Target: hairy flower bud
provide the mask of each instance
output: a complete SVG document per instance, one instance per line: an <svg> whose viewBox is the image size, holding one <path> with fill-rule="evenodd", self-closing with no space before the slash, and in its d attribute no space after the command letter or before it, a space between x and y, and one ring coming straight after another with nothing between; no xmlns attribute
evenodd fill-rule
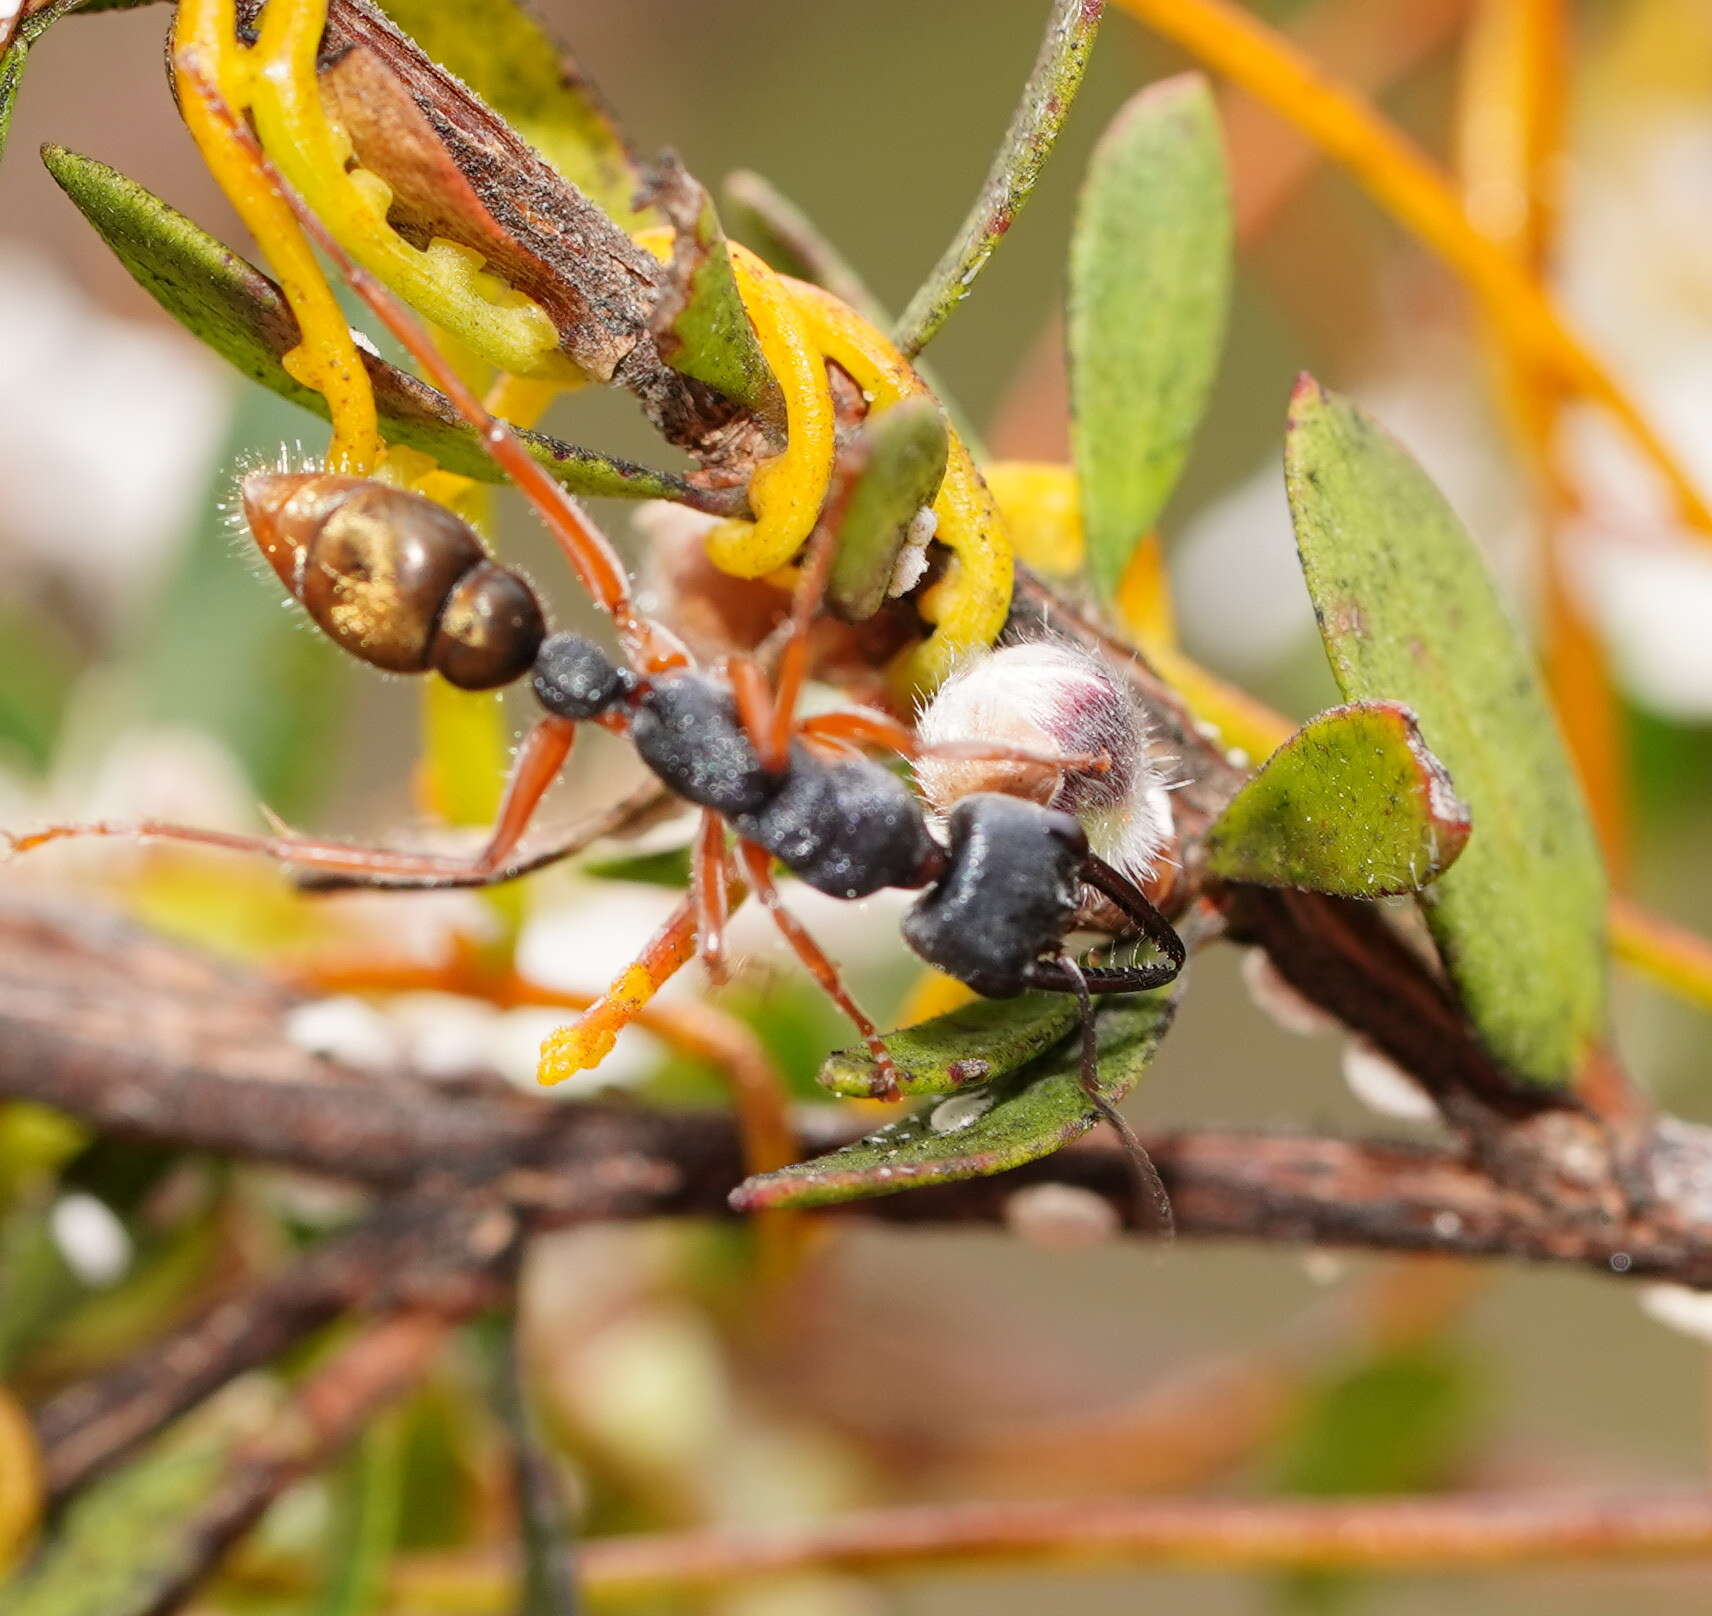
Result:
<svg viewBox="0 0 1712 1616"><path fill-rule="evenodd" d="M917 735L928 748L972 742L1054 756L1104 758L1106 767L1069 767L1040 762L974 760L926 755L916 763L916 776L927 799L942 813L974 792L994 791L1023 797L1075 814L1084 826L1093 852L1134 879L1145 879L1174 832L1165 763L1152 752L1146 717L1122 675L1105 660L1058 641L1032 641L1005 646L967 660L944 684L917 718Z"/></svg>

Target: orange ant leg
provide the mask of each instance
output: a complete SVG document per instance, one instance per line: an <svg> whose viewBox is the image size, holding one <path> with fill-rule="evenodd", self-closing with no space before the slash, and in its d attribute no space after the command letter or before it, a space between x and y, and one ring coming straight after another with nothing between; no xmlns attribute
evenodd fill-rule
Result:
<svg viewBox="0 0 1712 1616"><path fill-rule="evenodd" d="M764 768L772 773L783 770L788 765L790 732L788 727L781 736L776 723L777 710L774 697L759 666L751 657L734 655L727 659L725 669L740 720Z"/></svg>
<svg viewBox="0 0 1712 1616"><path fill-rule="evenodd" d="M549 716L538 721L525 738L514 761L494 829L486 846L473 862L475 874L488 874L498 869L517 846L552 782L557 778L570 754L575 736L575 725L566 719Z"/></svg>
<svg viewBox="0 0 1712 1616"><path fill-rule="evenodd" d="M6 850L13 854L26 853L56 841L97 837L171 841L213 849L253 854L283 863L330 872L340 878L339 884L359 884L367 876L383 880L398 877L433 879L465 875L470 869L470 860L423 854L416 854L289 836L265 836L184 826L159 821L145 820L125 823L107 821L54 825L26 835L7 835Z"/></svg>
<svg viewBox="0 0 1712 1616"><path fill-rule="evenodd" d="M729 861L726 848L724 821L715 812L703 811L692 853L692 891L698 954L711 982L717 985L725 982L729 975L725 941L725 928L728 917Z"/></svg>
<svg viewBox="0 0 1712 1616"><path fill-rule="evenodd" d="M875 1024L859 1007L844 986L837 967L784 904L770 873L770 854L756 843L739 842L739 852L748 882L799 959L858 1030L876 1065L876 1075L870 1091L876 1099L898 1099L901 1093L900 1077Z"/></svg>
<svg viewBox="0 0 1712 1616"><path fill-rule="evenodd" d="M583 1071L596 1069L612 1050L619 1033L640 1015L653 998L695 954L697 939L696 899L692 894L680 903L645 946L637 959L620 972L602 995L576 1021L554 1031L543 1044L538 1071L540 1083L551 1086ZM734 883L727 887L726 902L728 910L740 902L744 891Z"/></svg>
<svg viewBox="0 0 1712 1616"><path fill-rule="evenodd" d="M836 463L830 492L805 549L793 590L788 633L781 650L771 726L765 751L782 765L788 759L790 742L796 731L796 710L808 675L810 637L826 593L849 500L864 465L841 455Z"/></svg>
<svg viewBox="0 0 1712 1616"><path fill-rule="evenodd" d="M213 849L247 853L332 875L336 886L360 886L371 880L382 883L401 878L479 884L500 873L505 857L515 849L546 792L570 752L575 727L563 719L547 718L537 724L525 741L512 770L500 816L485 848L473 858L396 851L287 835L264 836L177 825L159 821L113 822L55 825L27 835L7 837L11 853L25 853L55 841L92 837L171 841Z"/></svg>
<svg viewBox="0 0 1712 1616"><path fill-rule="evenodd" d="M530 456L509 426L490 412L429 337L425 328L383 284L353 261L272 165L252 131L233 112L216 85L188 66L210 112L221 121L295 214L306 233L339 270L350 287L480 435L485 449L536 509L592 598L613 620L627 649L649 673L686 665L690 657L672 633L636 612L626 571L611 544L564 489Z"/></svg>
<svg viewBox="0 0 1712 1616"><path fill-rule="evenodd" d="M998 746L976 740L928 744L921 742L909 726L882 713L851 709L818 714L803 721L798 731L807 738L858 743L889 749L910 760L927 757L951 760L1009 762L1040 765L1063 770L1106 772L1112 767L1109 754L1061 754L1014 747Z"/></svg>

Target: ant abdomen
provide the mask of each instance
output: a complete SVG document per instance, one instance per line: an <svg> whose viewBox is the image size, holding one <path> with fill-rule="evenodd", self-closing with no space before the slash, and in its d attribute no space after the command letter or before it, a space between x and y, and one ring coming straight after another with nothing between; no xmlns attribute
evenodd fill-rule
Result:
<svg viewBox="0 0 1712 1616"><path fill-rule="evenodd" d="M317 626L346 651L375 667L400 674L436 671L459 688L478 690L506 685L530 670L547 630L541 606L527 580L494 562L475 532L443 506L428 498L369 479L313 473L251 473L239 485L246 518L265 559Z"/></svg>

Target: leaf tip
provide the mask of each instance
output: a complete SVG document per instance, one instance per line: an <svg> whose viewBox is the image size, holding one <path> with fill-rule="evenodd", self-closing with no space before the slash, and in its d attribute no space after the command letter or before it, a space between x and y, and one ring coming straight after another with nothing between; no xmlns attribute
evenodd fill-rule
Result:
<svg viewBox="0 0 1712 1616"><path fill-rule="evenodd" d="M1289 415L1293 422L1298 412L1303 412L1326 402L1328 395L1327 390L1310 371L1305 369L1298 372L1293 383L1289 399Z"/></svg>

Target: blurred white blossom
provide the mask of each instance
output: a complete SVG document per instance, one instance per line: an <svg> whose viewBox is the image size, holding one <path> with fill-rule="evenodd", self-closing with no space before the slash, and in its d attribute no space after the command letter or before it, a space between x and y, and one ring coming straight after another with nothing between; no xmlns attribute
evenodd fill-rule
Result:
<svg viewBox="0 0 1712 1616"><path fill-rule="evenodd" d="M0 554L22 559L75 593L98 623L115 626L154 581L194 518L228 419L232 387L217 361L173 329L112 315L83 295L49 261L19 241L0 239L0 397L8 401L0 444L0 485L7 493L0 511Z"/></svg>

